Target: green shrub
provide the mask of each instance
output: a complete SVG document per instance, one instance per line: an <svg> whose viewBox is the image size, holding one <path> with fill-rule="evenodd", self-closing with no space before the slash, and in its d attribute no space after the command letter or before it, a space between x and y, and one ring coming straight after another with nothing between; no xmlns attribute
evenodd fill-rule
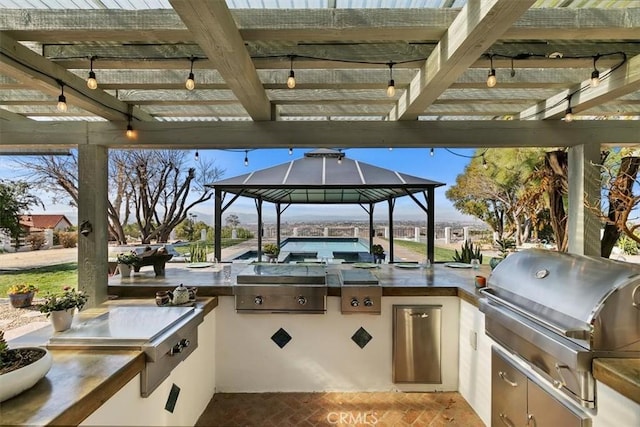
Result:
<svg viewBox="0 0 640 427"><path fill-rule="evenodd" d="M638 243L626 235L622 235L618 241L618 245L625 255L638 255Z"/></svg>
<svg viewBox="0 0 640 427"><path fill-rule="evenodd" d="M42 248L43 245L44 247L45 242L45 238L43 234L44 233L33 233L28 235L25 239L25 240L30 246L32 250L38 250Z"/></svg>
<svg viewBox="0 0 640 427"><path fill-rule="evenodd" d="M191 262L207 262L207 247L206 243L201 243L199 242L194 244L190 245L190 258Z"/></svg>
<svg viewBox="0 0 640 427"><path fill-rule="evenodd" d="M60 235L60 242L64 248L72 248L76 247L77 243L77 233L75 232L61 232Z"/></svg>

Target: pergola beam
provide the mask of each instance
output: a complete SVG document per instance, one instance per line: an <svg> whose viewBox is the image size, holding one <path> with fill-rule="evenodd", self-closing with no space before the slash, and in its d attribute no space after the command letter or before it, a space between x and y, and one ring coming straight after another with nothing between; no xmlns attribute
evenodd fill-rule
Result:
<svg viewBox="0 0 640 427"><path fill-rule="evenodd" d="M124 122L38 122L34 121L4 122L0 129L0 147L22 148L43 146L68 148L83 144L97 144L116 149L121 148L150 149L163 148L183 149L276 148L314 148L326 146L328 141L334 146L346 148L485 147L541 147L573 146L581 144L619 145L640 143L640 121L623 120L615 121L576 121L569 125L559 120L533 121L425 121L379 122L373 121L235 122L141 122L136 124L137 138L132 141L126 138L123 131Z"/></svg>
<svg viewBox="0 0 640 427"><path fill-rule="evenodd" d="M470 1L463 7L450 26L446 33L439 42L414 78L408 91L398 100L398 104L389 115L390 120L415 120L431 104L453 83L533 4L536 0L522 0L518 1L504 0L493 0L489 1Z"/></svg>
<svg viewBox="0 0 640 427"><path fill-rule="evenodd" d="M196 0L171 0L172 6L189 29L204 52L254 121L265 121L271 119L271 105L255 68L245 46L228 6L223 1L203 2Z"/></svg>
<svg viewBox="0 0 640 427"><path fill-rule="evenodd" d="M275 41L297 41L301 39L314 42L348 39L357 40L397 40L438 41L456 17L458 10L445 8L394 10L391 16L388 10L369 9L365 12L342 9L315 10L310 14L304 10L288 9L285 16L281 10L233 9L231 13L244 40ZM75 42L88 39L84 36L89 33L92 41L115 41L148 40L151 33L157 36L156 40L172 43L193 41L193 36L173 10L30 10L27 16L22 9L3 9L0 19L0 30L14 39L44 42ZM537 39L560 40L633 40L637 38L637 29L640 24L640 8L598 9L570 9L529 9L501 38L508 40L530 40ZM260 21L259 28L250 26Z"/></svg>
<svg viewBox="0 0 640 427"><path fill-rule="evenodd" d="M584 111L602 104L613 101L622 96L640 90L640 55L637 55L626 62L619 68L612 72L596 87L590 87L590 80L586 80L563 91L521 112L519 116L521 120L534 119L538 120L559 118L563 115L569 106L569 96L573 112ZM602 70L601 75L607 73Z"/></svg>
<svg viewBox="0 0 640 427"><path fill-rule="evenodd" d="M142 121L150 121L154 118L137 108L131 109L129 105L100 90L92 90L87 87L85 80L79 77L60 66L39 55L12 39L3 35L0 39L0 72L5 75L24 83L29 87L57 97L61 92L60 82L64 83L65 89L65 95L68 103L110 120L127 120L130 111L133 118Z"/></svg>

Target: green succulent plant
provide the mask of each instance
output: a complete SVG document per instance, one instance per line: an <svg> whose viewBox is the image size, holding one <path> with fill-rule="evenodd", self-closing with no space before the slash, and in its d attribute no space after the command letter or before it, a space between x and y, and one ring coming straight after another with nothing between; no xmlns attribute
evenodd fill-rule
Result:
<svg viewBox="0 0 640 427"><path fill-rule="evenodd" d="M454 262L466 263L470 263L472 259L478 259L481 264L482 262L482 255L480 251L480 246L475 247L471 241L468 240L464 242L461 248L461 251L455 250L453 257Z"/></svg>

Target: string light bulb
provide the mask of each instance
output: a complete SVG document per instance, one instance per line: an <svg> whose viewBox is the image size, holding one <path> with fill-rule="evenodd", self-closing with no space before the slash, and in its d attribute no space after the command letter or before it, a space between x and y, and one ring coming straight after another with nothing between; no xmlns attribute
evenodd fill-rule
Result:
<svg viewBox="0 0 640 427"><path fill-rule="evenodd" d="M129 116L128 119L128 123L127 125L125 134L128 139L133 139L135 135L131 122L131 116Z"/></svg>
<svg viewBox="0 0 640 427"><path fill-rule="evenodd" d="M197 149L196 149L194 157L195 161L198 161L199 159L199 153Z"/></svg>
<svg viewBox="0 0 640 427"><path fill-rule="evenodd" d="M395 82L393 78L392 71L394 63L392 61L387 64L389 68L390 77L386 91L387 96L390 97L394 97L395 95Z"/></svg>
<svg viewBox="0 0 640 427"><path fill-rule="evenodd" d="M64 84L60 83L61 89L61 93L58 98L57 109L60 112L67 112L68 108L67 104L66 103L66 98L64 95Z"/></svg>
<svg viewBox="0 0 640 427"><path fill-rule="evenodd" d="M190 71L188 77L188 78L185 83L185 85L186 89L190 91L194 89L195 87L195 83L193 70L193 66L195 59L194 57L191 57L190 62L191 60Z"/></svg>
<svg viewBox="0 0 640 427"><path fill-rule="evenodd" d="M488 169L488 164L485 157L485 153L483 153L482 156L482 165L484 169Z"/></svg>
<svg viewBox="0 0 640 427"><path fill-rule="evenodd" d="M568 107L565 113L564 120L564 121L568 123L573 121L574 119L574 117L571 106L569 109Z"/></svg>
<svg viewBox="0 0 640 427"><path fill-rule="evenodd" d="M568 103L568 107L565 112L564 121L568 123L573 121L574 119L574 117L571 106L571 95L569 95L567 99Z"/></svg>
<svg viewBox="0 0 640 427"><path fill-rule="evenodd" d="M290 147L288 150L288 154L291 155L293 154L293 148Z"/></svg>
<svg viewBox="0 0 640 427"><path fill-rule="evenodd" d="M493 55L489 55L490 63L490 69L488 75L487 81L486 83L489 88L491 88L495 87L497 83L496 72L493 66Z"/></svg>
<svg viewBox="0 0 640 427"><path fill-rule="evenodd" d="M599 71L596 66L596 63L599 57L599 55L597 55L593 57L593 65L594 69L591 74L591 79L590 83L591 87L595 88L595 87L599 86L600 82L600 75Z"/></svg>
<svg viewBox="0 0 640 427"><path fill-rule="evenodd" d="M435 153L434 150L433 146L430 150L430 156L433 157Z"/></svg>
<svg viewBox="0 0 640 427"><path fill-rule="evenodd" d="M342 162L344 155L340 149L339 152L337 159L337 163L339 164L342 164Z"/></svg>
<svg viewBox="0 0 640 427"><path fill-rule="evenodd" d="M249 165L248 152L248 150L245 150L244 165L245 167Z"/></svg>
<svg viewBox="0 0 640 427"><path fill-rule="evenodd" d="M95 73L93 70L93 62L95 58L96 57L91 57L90 60L90 68L89 75L87 81L87 86L88 88L93 90L97 89L98 85Z"/></svg>
<svg viewBox="0 0 640 427"><path fill-rule="evenodd" d="M288 88L291 89L295 88L296 85L295 74L293 70L293 63L295 55L289 55L290 61L290 70L288 78L286 83Z"/></svg>

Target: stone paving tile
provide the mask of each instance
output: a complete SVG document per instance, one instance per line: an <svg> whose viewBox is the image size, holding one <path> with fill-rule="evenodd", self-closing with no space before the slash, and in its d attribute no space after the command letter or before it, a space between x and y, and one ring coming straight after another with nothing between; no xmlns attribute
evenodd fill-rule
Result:
<svg viewBox="0 0 640 427"><path fill-rule="evenodd" d="M215 395L196 424L198 426L279 426L376 426L380 427L387 426L399 427L404 426L451 426L480 427L484 424L458 393L405 393L388 392L384 393L219 393Z"/></svg>

